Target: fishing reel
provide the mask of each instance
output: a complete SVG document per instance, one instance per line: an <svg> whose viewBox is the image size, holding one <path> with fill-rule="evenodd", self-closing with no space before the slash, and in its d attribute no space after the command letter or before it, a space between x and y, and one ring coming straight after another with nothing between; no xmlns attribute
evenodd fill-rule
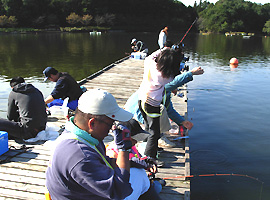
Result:
<svg viewBox="0 0 270 200"><path fill-rule="evenodd" d="M189 61L189 57L190 59L189 55L188 57L183 56L183 58L180 64L180 69L178 69L182 72L185 71L189 71L189 66L184 64L188 61ZM184 44L181 42L182 43L172 45L171 49L178 51L178 50L182 52L183 52L184 48Z"/></svg>
<svg viewBox="0 0 270 200"><path fill-rule="evenodd" d="M189 66L185 64L188 60L189 62L189 57L185 57L184 55L182 62L180 64L180 69L178 69L182 72L185 71L189 71Z"/></svg>
<svg viewBox="0 0 270 200"><path fill-rule="evenodd" d="M184 49L184 45L181 41L181 43L172 45L171 48L172 49L178 51L176 50L181 50L181 53Z"/></svg>

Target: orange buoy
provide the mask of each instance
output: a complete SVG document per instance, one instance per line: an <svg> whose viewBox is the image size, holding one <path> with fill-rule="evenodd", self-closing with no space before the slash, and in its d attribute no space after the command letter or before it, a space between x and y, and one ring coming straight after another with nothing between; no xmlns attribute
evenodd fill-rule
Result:
<svg viewBox="0 0 270 200"><path fill-rule="evenodd" d="M230 61L230 67L233 68L237 68L238 66L238 59L236 58L231 58Z"/></svg>

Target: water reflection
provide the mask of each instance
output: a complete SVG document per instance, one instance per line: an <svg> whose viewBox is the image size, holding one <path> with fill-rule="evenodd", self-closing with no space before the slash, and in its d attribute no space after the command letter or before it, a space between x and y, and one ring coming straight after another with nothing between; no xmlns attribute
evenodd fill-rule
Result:
<svg viewBox="0 0 270 200"><path fill-rule="evenodd" d="M44 68L48 66L54 66L60 71L67 71L71 74L78 80L85 78L85 76L93 73L99 69L124 56L123 44L118 50L119 44L119 36L113 37L113 39L107 35L91 36L88 34L66 34L42 34L34 35L30 34L14 35L0 35L0 41L1 45L0 50L0 64L1 74L7 75L7 78L11 78L15 76L31 77L35 76L40 77Z"/></svg>

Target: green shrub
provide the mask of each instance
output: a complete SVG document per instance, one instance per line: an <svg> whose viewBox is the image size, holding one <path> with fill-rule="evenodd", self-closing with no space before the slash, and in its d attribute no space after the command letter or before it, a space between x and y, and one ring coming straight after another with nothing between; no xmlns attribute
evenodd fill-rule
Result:
<svg viewBox="0 0 270 200"><path fill-rule="evenodd" d="M93 18L92 15L87 15L89 14L85 15L82 17L81 24L82 22L82 24L87 26L88 25L89 25Z"/></svg>
<svg viewBox="0 0 270 200"><path fill-rule="evenodd" d="M262 31L268 34L270 34L270 20L266 21L266 22L264 26Z"/></svg>
<svg viewBox="0 0 270 200"><path fill-rule="evenodd" d="M7 25L8 23L8 17L6 15L2 15L1 17L0 15L0 26L3 27Z"/></svg>
<svg viewBox="0 0 270 200"><path fill-rule="evenodd" d="M18 22L15 16L10 16L8 19L8 23L11 27L15 27L18 23Z"/></svg>
<svg viewBox="0 0 270 200"><path fill-rule="evenodd" d="M75 25L80 23L82 19L82 17L81 17L75 13L74 12L70 14L66 19L67 22L71 25Z"/></svg>

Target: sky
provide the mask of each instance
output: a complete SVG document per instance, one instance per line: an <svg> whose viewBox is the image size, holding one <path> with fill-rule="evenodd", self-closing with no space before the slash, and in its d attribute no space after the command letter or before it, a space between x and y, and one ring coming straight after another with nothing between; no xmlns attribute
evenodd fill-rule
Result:
<svg viewBox="0 0 270 200"><path fill-rule="evenodd" d="M197 3L197 5L200 1L201 0L178 0L180 1L187 6L193 6L195 2L196 1ZM256 3L260 3L262 4L269 3L270 1L268 0L248 0L248 1ZM215 3L219 0L206 0L211 3Z"/></svg>

